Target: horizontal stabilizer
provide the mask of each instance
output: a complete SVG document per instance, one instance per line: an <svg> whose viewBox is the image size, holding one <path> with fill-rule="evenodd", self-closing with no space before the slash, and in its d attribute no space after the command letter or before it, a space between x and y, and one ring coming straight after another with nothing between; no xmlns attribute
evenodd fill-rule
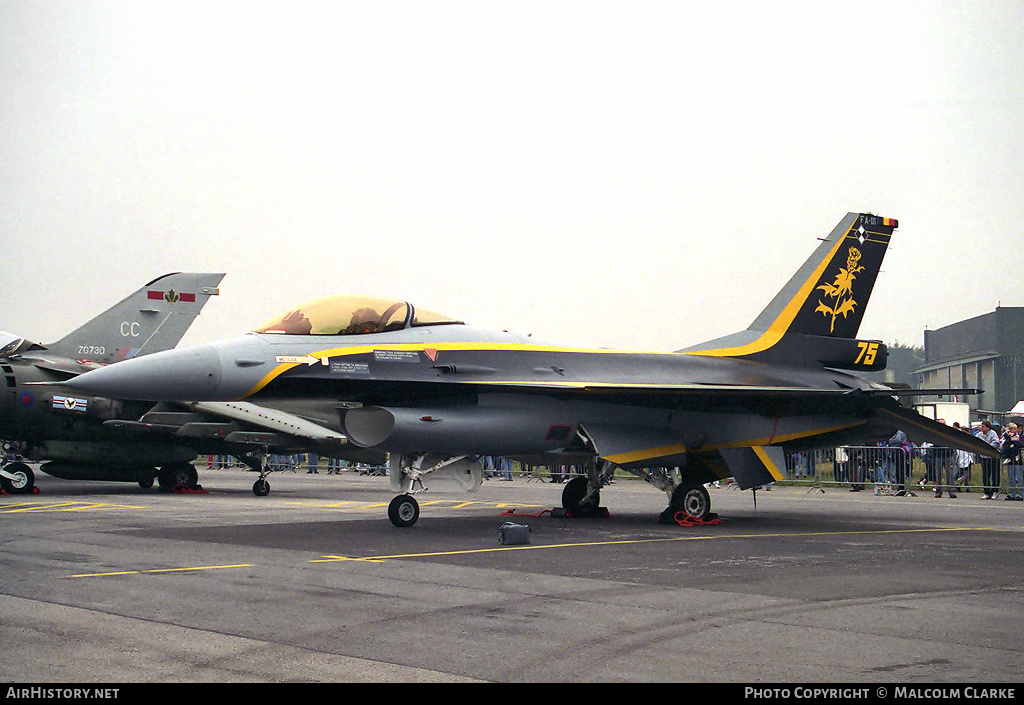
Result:
<svg viewBox="0 0 1024 705"><path fill-rule="evenodd" d="M984 394L983 390L972 388L931 388L919 389L907 387L892 386L885 390L886 394L903 397L926 396L934 396L977 395Z"/></svg>
<svg viewBox="0 0 1024 705"><path fill-rule="evenodd" d="M881 408L877 410L877 415L905 432L910 440L918 444L928 442L936 446L955 448L991 457L1000 457L1000 451L981 439L971 434L943 424L923 416L915 411L895 405L889 408Z"/></svg>

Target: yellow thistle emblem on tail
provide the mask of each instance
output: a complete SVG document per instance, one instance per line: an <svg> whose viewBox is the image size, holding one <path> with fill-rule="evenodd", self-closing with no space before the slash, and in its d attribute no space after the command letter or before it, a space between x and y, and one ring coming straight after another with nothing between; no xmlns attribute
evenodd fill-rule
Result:
<svg viewBox="0 0 1024 705"><path fill-rule="evenodd" d="M852 285L857 276L854 276L865 268L859 264L862 254L855 246L849 248L845 270L841 268L835 279L833 284L825 284L816 288L825 291L825 297L833 300L834 305L830 306L820 300L815 312L820 312L827 317L831 316L830 327L830 332L834 332L835 319L842 314L843 318L853 311L856 304L852 294Z"/></svg>

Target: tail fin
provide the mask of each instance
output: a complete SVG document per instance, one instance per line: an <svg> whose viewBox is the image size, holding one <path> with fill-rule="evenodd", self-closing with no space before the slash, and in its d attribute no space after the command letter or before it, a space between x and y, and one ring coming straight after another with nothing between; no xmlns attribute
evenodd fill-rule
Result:
<svg viewBox="0 0 1024 705"><path fill-rule="evenodd" d="M886 347L878 341L863 341L855 339L893 231L898 225L897 220L868 214L848 213L747 330L680 351L713 356L734 357L768 362L824 366L862 370L885 369Z"/></svg>
<svg viewBox="0 0 1024 705"><path fill-rule="evenodd" d="M108 363L175 347L209 300L210 296L219 294L218 285L225 275L221 273L174 273L157 278L60 340L45 346L52 354L79 360Z"/></svg>

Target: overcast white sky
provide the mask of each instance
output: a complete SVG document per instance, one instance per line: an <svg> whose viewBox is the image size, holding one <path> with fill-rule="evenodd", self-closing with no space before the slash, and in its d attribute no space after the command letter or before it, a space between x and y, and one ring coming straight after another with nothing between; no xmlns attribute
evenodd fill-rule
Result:
<svg viewBox="0 0 1024 705"><path fill-rule="evenodd" d="M310 297L348 291L400 297L472 322L568 344L668 351L745 328L845 213L864 210L900 220L860 336L921 345L924 331L1024 301L1024 2L989 2L557 2L275 2L20 0L0 3L0 238L0 328L49 343L158 275L173 271L226 271L221 290L184 340L193 343L242 333L275 313Z"/></svg>

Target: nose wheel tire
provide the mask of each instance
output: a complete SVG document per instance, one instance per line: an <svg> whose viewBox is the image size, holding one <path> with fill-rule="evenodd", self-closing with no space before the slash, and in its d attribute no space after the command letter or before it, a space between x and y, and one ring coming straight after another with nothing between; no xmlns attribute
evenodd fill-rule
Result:
<svg viewBox="0 0 1024 705"><path fill-rule="evenodd" d="M270 492L270 485L268 481L260 477L254 484L252 488L254 495L262 497L267 496Z"/></svg>
<svg viewBox="0 0 1024 705"><path fill-rule="evenodd" d="M397 527L403 528L411 526L416 523L419 515L419 507L417 502L413 496L405 494L395 497L390 503L388 509L388 516L393 525Z"/></svg>

